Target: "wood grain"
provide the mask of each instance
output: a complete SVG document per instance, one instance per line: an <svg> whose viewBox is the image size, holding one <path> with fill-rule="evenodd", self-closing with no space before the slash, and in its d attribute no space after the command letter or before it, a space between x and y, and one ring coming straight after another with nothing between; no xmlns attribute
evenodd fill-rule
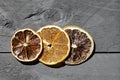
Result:
<svg viewBox="0 0 120 80"><path fill-rule="evenodd" d="M120 0L0 0L0 53L0 80L82 80L115 80L119 80L120 78L120 66L119 62L120 58ZM59 68L52 68L44 65L40 63L31 64L23 64L18 61L11 55L10 50L10 41L12 36L15 31L22 28L26 28L28 27L34 29L35 31L44 26L50 24L54 24L59 26L62 27L66 25L76 25L81 26L89 32L93 37L96 45L95 50L96 53L86 62L80 65L76 66L63 66Z"/></svg>

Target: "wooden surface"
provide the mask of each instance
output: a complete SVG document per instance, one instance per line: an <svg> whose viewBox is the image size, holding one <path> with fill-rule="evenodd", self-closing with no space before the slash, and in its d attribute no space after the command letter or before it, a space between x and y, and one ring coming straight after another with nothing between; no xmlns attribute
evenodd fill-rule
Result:
<svg viewBox="0 0 120 80"><path fill-rule="evenodd" d="M120 27L120 0L0 0L0 80L120 80ZM15 31L19 29L28 27L37 30L43 26L49 24L54 24L62 27L66 25L76 25L81 26L89 32L93 37L95 41L96 46L94 55L86 62L80 65L76 66L65 66L67 65L57 68L52 68L44 65L40 63L32 64L23 64L18 61L11 55L10 50L10 41L11 37Z"/></svg>

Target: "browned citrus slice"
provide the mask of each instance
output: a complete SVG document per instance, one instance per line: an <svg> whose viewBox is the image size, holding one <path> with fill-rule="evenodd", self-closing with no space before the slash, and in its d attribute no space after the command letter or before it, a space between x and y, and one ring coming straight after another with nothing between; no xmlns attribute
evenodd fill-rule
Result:
<svg viewBox="0 0 120 80"><path fill-rule="evenodd" d="M62 62L62 61L66 59L66 58L69 54L70 48L70 41L68 36L66 32L59 27L54 25L50 25L43 27L37 31L38 33L42 38L44 46L43 48L43 52L40 57L39 60L43 63L47 65L55 65Z"/></svg>
<svg viewBox="0 0 120 80"><path fill-rule="evenodd" d="M18 59L19 61L26 62L30 62L36 60L40 54L42 50L42 41L40 36L31 29L25 28L27 29L23 29L19 30L16 32L15 33L12 38L11 41L11 51L14 57Z"/></svg>
<svg viewBox="0 0 120 80"><path fill-rule="evenodd" d="M76 26L66 26L64 29L67 33L69 36L71 44L71 50L68 57L65 61L65 63L70 65L79 64L87 60L90 56L91 55L94 48L94 42L92 38L88 32L81 28Z"/></svg>

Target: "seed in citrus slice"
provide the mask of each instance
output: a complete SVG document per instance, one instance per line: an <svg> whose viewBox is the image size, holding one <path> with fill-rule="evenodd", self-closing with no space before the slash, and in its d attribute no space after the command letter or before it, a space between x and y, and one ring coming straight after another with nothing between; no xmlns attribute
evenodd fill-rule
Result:
<svg viewBox="0 0 120 80"><path fill-rule="evenodd" d="M45 64L48 65L56 65L64 61L69 54L70 48L70 42L69 38L67 34L64 30L57 26L53 25L47 25L49 26L45 26L38 30L37 33L42 37L44 48L43 46L43 51L39 59L39 61L40 61Z"/></svg>
<svg viewBox="0 0 120 80"><path fill-rule="evenodd" d="M65 61L66 64L71 65L79 64L85 61L89 58L93 51L94 47L94 42L92 38L88 32L81 28L77 26L67 26L63 29L66 31L69 36L71 44L71 50L68 57Z"/></svg>
<svg viewBox="0 0 120 80"><path fill-rule="evenodd" d="M31 62L36 60L40 54L42 50L42 41L40 36L35 32L31 29L27 28L25 29L23 29L16 31L11 40L11 51L14 57L18 59L19 61L26 62Z"/></svg>

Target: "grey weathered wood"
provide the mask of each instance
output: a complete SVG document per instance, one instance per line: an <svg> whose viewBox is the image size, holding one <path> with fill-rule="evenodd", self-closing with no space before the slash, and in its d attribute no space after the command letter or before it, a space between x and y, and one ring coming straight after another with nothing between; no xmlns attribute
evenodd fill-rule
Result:
<svg viewBox="0 0 120 80"><path fill-rule="evenodd" d="M58 68L53 68L46 66L41 63L40 63L33 65L24 65L16 60L10 53L5 55L4 53L0 55L0 79L3 80L62 80L60 79L69 80L78 80L82 79L89 80L119 80L120 78L120 70L119 72L120 67L119 58L120 60L120 55L118 54L112 55L114 54L104 54L98 55L100 54L95 54L90 60L83 64L76 66L65 66Z"/></svg>
<svg viewBox="0 0 120 80"><path fill-rule="evenodd" d="M119 41L120 36L119 31L120 33L120 22L119 24L120 16L119 14L120 12L119 0L118 1L110 0L101 1L97 0L95 1L89 0L91 1L77 0L69 0L71 1L65 0L60 1L58 0L55 1L51 0L41 0L37 1L17 0L8 1L0 0L0 51L10 51L10 41L11 37L15 31L16 30L27 27L29 27L35 30L36 30L45 25L52 24L54 24L58 25L62 27L66 25L76 25L81 26L87 30L93 37L95 41L96 45L96 51L119 51L120 47L120 39Z"/></svg>
<svg viewBox="0 0 120 80"><path fill-rule="evenodd" d="M89 32L93 37L95 41L96 45L96 51L112 52L114 53L109 53L108 54L104 53L98 53L94 55L91 59L84 63L80 65L76 66L65 66L58 68L51 68L40 63L38 63L34 65L25 65L17 61L11 54L12 53L0 53L0 80L79 80L83 79L88 80L119 80L120 78L120 62L119 64L120 55L119 50L120 52L120 0L0 0L0 52L9 52L10 50L10 41L11 37L15 31L19 29L28 27L34 29L35 31L45 25L52 24L58 25L62 27L66 25L76 25L81 26ZM115 53L113 52L117 52L119 53Z"/></svg>

